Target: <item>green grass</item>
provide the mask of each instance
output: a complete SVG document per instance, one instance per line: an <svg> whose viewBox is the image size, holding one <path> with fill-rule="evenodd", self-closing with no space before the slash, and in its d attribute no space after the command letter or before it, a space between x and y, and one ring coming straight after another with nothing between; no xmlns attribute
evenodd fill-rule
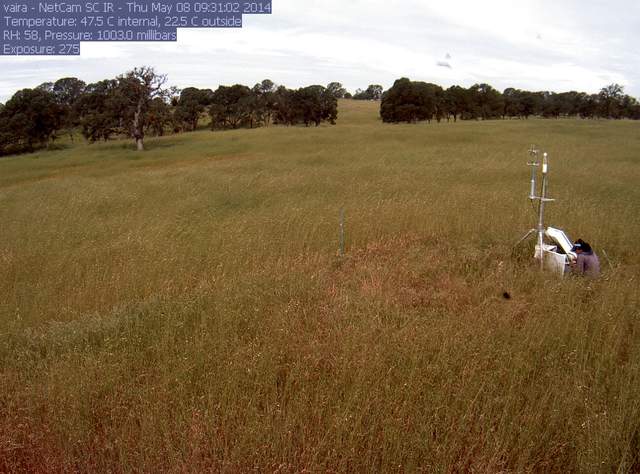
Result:
<svg viewBox="0 0 640 474"><path fill-rule="evenodd" d="M527 120L383 126L377 117L377 104L342 101L338 125L315 128L279 127L214 133L206 131L147 140L148 151L139 155L127 140L0 159L0 471L27 471L418 472L637 472L640 467L640 217L640 124L626 121ZM528 202L527 149L533 142L549 152L552 170L548 222L590 242L601 256L604 275L598 282L540 274L531 261L531 244L512 252L512 245L536 220ZM346 215L346 256L337 257L340 208Z"/></svg>

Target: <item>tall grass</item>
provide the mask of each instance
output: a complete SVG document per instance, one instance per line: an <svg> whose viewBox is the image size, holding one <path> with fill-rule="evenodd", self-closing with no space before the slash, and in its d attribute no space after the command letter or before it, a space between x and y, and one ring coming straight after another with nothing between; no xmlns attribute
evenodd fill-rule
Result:
<svg viewBox="0 0 640 474"><path fill-rule="evenodd" d="M260 129L214 133L206 131L151 140L148 153L138 154L128 142L110 142L0 160L0 471L87 471L448 472L637 472L640 468L640 251L639 125L631 122L544 120L381 125L375 104L343 101L337 127ZM531 263L531 246L512 251L512 245L535 221L528 200L527 148L533 141L551 154L550 223L591 242L601 257L604 275L596 281L540 274ZM337 257L340 208L346 209L346 256Z"/></svg>

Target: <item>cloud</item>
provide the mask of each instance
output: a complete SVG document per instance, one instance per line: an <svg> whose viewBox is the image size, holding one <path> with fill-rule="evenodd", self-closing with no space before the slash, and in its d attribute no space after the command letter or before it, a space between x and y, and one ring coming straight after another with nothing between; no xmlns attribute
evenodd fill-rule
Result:
<svg viewBox="0 0 640 474"><path fill-rule="evenodd" d="M578 1L524 0L520 2L455 0L448 2L361 0L274 0L274 15L245 17L243 30L178 30L178 43L82 44L82 57L64 58L0 58L4 74L0 79L0 101L4 101L17 89L72 75L91 81L114 76L141 64L153 65L178 86L216 87L220 84L239 83L252 84L266 78L291 87L340 81L351 91L376 82L388 87L399 77L404 76L448 86L456 83L467 87L477 82L487 82L499 89L510 87L560 91L573 89L595 92L610 82L625 84L627 93L640 96L640 56L634 49L640 38L635 18L640 17L640 2L613 0L607 3ZM453 55L456 59L454 69L451 60Z"/></svg>

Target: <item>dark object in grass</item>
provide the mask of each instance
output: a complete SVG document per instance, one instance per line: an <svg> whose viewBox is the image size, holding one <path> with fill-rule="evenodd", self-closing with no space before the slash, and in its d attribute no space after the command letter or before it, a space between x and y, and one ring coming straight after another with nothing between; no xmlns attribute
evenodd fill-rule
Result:
<svg viewBox="0 0 640 474"><path fill-rule="evenodd" d="M502 295L505 300L507 300L511 299L511 296L509 292L503 292L503 294Z"/></svg>

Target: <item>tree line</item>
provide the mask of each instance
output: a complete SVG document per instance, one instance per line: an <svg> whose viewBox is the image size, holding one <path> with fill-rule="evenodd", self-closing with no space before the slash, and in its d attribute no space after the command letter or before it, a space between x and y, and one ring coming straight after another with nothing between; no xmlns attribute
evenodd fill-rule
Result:
<svg viewBox="0 0 640 474"><path fill-rule="evenodd" d="M49 145L65 133L72 139L78 131L89 143L124 136L134 139L138 150L144 150L144 136L195 131L208 117L208 126L213 130L262 127L272 125L319 125L324 122L335 124L337 117L337 100L343 98L362 100L381 100L380 111L383 122L402 122L517 118L526 119L532 116L547 118L567 117L621 119L640 119L640 105L636 99L624 93L624 88L616 83L606 86L595 95L576 91L557 93L547 91L531 92L508 87L502 93L487 84L476 84L468 88L455 85L445 89L438 85L401 78L386 93L380 85L372 84L351 94L337 81L326 86L314 85L292 90L266 79L250 88L244 85L220 86L215 90L190 87L181 90L167 86L167 77L148 67L140 67L114 78L87 84L78 78L70 77L44 83L33 89L21 89L4 105L0 104L0 155L29 152Z"/></svg>
<svg viewBox="0 0 640 474"><path fill-rule="evenodd" d="M347 94L340 83L331 83L327 87L315 85L293 90L266 79L251 88L243 85L221 86L215 90L190 87L182 90L167 86L167 77L148 67L140 67L114 78L88 84L77 78L71 77L45 83L33 89L19 90L5 105L0 104L0 155L28 152L48 146L63 134L68 134L72 140L78 130L88 142L106 141L114 137L129 137L134 140L138 149L143 151L145 136L194 131L207 116L211 130L219 130L267 126L271 124L317 126L324 122L335 124L337 119L337 100Z"/></svg>
<svg viewBox="0 0 640 474"><path fill-rule="evenodd" d="M586 119L602 118L611 119L640 119L640 105L636 99L624 93L624 88L617 84L608 85L595 94L574 91L557 93L547 91L531 92L513 88L506 88L502 93L487 84L476 84L468 88L455 85L445 89L435 84L401 78L395 81L394 85L382 95L380 114L384 122L405 122L453 120L478 120L514 118L526 119L532 116L547 118L574 117Z"/></svg>

